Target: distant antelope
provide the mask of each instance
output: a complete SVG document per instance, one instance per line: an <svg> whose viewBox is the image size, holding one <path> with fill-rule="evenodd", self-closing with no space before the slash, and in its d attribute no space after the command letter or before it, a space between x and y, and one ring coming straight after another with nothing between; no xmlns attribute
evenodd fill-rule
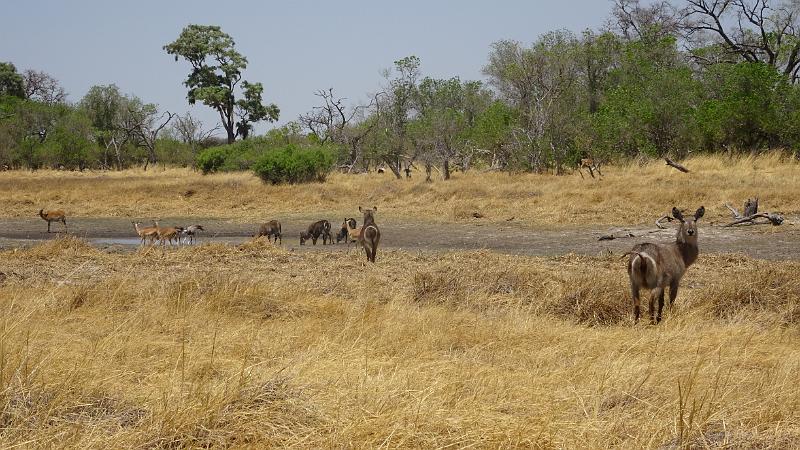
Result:
<svg viewBox="0 0 800 450"><path fill-rule="evenodd" d="M304 245L305 241L312 240L313 245L316 245L318 238L322 236L324 246L327 243L333 244L333 238L331 234L331 225L329 221L325 220L320 220L313 223L305 231L300 233L300 245Z"/></svg>
<svg viewBox="0 0 800 450"><path fill-rule="evenodd" d="M367 209L359 206L359 211L364 214L363 224L358 235L358 241L364 248L368 261L375 263L376 255L381 236L380 231L374 220L374 214L377 210L377 206L372 209Z"/></svg>
<svg viewBox="0 0 800 450"><path fill-rule="evenodd" d="M148 239L152 245L158 236L158 230L156 226L148 227L140 227L141 223L139 222L132 222L137 233L141 239L141 245L143 246Z"/></svg>
<svg viewBox="0 0 800 450"><path fill-rule="evenodd" d="M336 242L337 244L343 240L347 243L351 242L350 241L349 237L350 233L351 235L350 230L356 229L357 223L354 218L345 218L341 226L340 231L336 235Z"/></svg>
<svg viewBox="0 0 800 450"><path fill-rule="evenodd" d="M579 173L583 179L584 178L583 174L582 169L587 169L592 178L594 178L594 171L597 171L598 175L602 176L600 169L600 163L595 161L593 158L584 158L579 161L578 168Z"/></svg>
<svg viewBox="0 0 800 450"><path fill-rule="evenodd" d="M632 250L624 255L630 255L627 267L629 275L634 307L634 318L637 323L640 316L640 289L644 288L652 290L648 307L652 325L661 322L664 303L664 291L668 285L670 289L670 306L678 295L679 283L687 268L694 263L699 253L697 228L696 223L704 214L705 210L702 205L691 218L685 219L679 209L672 208L672 216L680 222L675 242L667 244L644 243L634 246ZM658 300L658 310L656 315L654 310L656 300Z"/></svg>
<svg viewBox="0 0 800 450"><path fill-rule="evenodd" d="M267 236L269 242L273 236L274 238L274 242L278 243L279 239L282 246L282 238L281 225L279 221L275 220L272 220L268 222L261 225L258 232L255 237Z"/></svg>
<svg viewBox="0 0 800 450"><path fill-rule="evenodd" d="M47 221L48 227L47 233L51 233L51 222L61 222L64 226L66 233L67 229L66 218L65 214L63 210L51 210L46 212L40 208L39 215L43 220Z"/></svg>
<svg viewBox="0 0 800 450"><path fill-rule="evenodd" d="M163 248L168 240L171 246L175 240L180 245L180 236L183 228L177 227L160 227L157 221L154 223L157 230L157 235L160 243Z"/></svg>

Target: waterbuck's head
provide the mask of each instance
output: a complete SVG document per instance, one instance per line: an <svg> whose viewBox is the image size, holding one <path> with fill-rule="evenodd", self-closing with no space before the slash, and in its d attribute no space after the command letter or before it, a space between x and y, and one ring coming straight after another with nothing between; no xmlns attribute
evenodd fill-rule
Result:
<svg viewBox="0 0 800 450"><path fill-rule="evenodd" d="M364 226L375 223L374 217L374 213L377 211L377 207L373 207L372 209L364 208L363 209L360 205L359 207L359 211L363 213L363 218L364 216L363 222Z"/></svg>
<svg viewBox="0 0 800 450"><path fill-rule="evenodd" d="M679 242L697 245L697 227L696 222L704 215L705 211L704 206L697 209L693 217L685 218L678 208L674 207L672 211L672 216L681 223L677 235L677 241Z"/></svg>

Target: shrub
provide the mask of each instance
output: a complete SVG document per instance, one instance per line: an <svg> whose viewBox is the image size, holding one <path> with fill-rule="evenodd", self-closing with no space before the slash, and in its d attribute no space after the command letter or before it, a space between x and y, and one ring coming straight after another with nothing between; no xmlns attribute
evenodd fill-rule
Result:
<svg viewBox="0 0 800 450"><path fill-rule="evenodd" d="M266 183L278 184L283 183L300 183L316 181L324 181L333 164L333 157L329 149L322 147L299 148L293 145L289 145L266 153L259 158L252 167L253 171Z"/></svg>
<svg viewBox="0 0 800 450"><path fill-rule="evenodd" d="M197 167L201 170L203 174L207 174L219 171L225 163L227 152L224 147L214 147L207 149L198 154L197 159Z"/></svg>

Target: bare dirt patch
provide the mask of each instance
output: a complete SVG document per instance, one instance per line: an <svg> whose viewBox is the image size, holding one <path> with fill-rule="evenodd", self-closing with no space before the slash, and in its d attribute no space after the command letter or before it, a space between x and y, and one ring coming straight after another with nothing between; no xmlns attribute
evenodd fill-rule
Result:
<svg viewBox="0 0 800 450"><path fill-rule="evenodd" d="M673 228L658 231L645 227L630 228L598 226L551 228L531 227L519 222L510 222L506 224L489 223L477 219L471 222L452 223L422 222L414 223L395 220L380 221L382 233L381 247L412 251L448 251L484 249L507 254L538 256L552 256L570 253L593 255L624 252L637 243L646 241L661 242L673 240ZM700 245L703 252L718 253L741 253L758 259L787 260L800 258L800 230L790 222L779 227L763 226L731 228L723 228L714 224L701 227ZM69 223L69 233L88 240L99 247L124 251L134 249L139 242L129 218L74 218ZM250 239L260 224L205 218L174 217L161 219L161 224L177 225L202 224L207 231L198 238L198 242L216 242L238 244ZM32 218L10 218L0 220L0 248L28 247L40 241L57 237L63 233L47 233L45 222ZM321 250L335 251L347 248L344 243L331 246L315 245L299 246L299 234L310 223L325 216L310 215L294 217L282 221L284 247L300 251ZM608 241L598 241L599 237L612 234L618 238ZM330 220L336 230L339 225L338 221Z"/></svg>

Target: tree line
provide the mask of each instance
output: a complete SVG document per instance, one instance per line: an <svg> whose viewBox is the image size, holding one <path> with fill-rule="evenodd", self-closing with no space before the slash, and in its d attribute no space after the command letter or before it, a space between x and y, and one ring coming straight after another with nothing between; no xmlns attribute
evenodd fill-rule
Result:
<svg viewBox="0 0 800 450"><path fill-rule="evenodd" d="M613 0L605 26L577 33L560 29L545 33L529 44L503 39L491 45L483 69L484 81L425 77L422 61L414 55L397 60L385 73L383 86L363 104L350 104L332 88L317 90L318 105L289 124L255 137L253 124L278 120L280 108L263 100L264 85L242 79L248 60L236 50L234 40L217 26L189 25L163 51L191 67L184 84L189 104L200 103L219 112L220 126L208 129L191 115L178 115L119 91L115 85L92 87L81 100L71 105L55 78L35 70L18 73L12 63L0 63L0 164L12 167L51 167L119 169L158 162L199 166L204 172L251 169L265 153L300 156L350 172L385 167L399 177L412 167L447 180L454 170L565 171L585 156L605 161L642 156L681 158L692 152L753 152L777 148L800 148L800 47L800 3L776 0L697 0L663 1ZM313 167L305 178L320 178L320 167Z"/></svg>

